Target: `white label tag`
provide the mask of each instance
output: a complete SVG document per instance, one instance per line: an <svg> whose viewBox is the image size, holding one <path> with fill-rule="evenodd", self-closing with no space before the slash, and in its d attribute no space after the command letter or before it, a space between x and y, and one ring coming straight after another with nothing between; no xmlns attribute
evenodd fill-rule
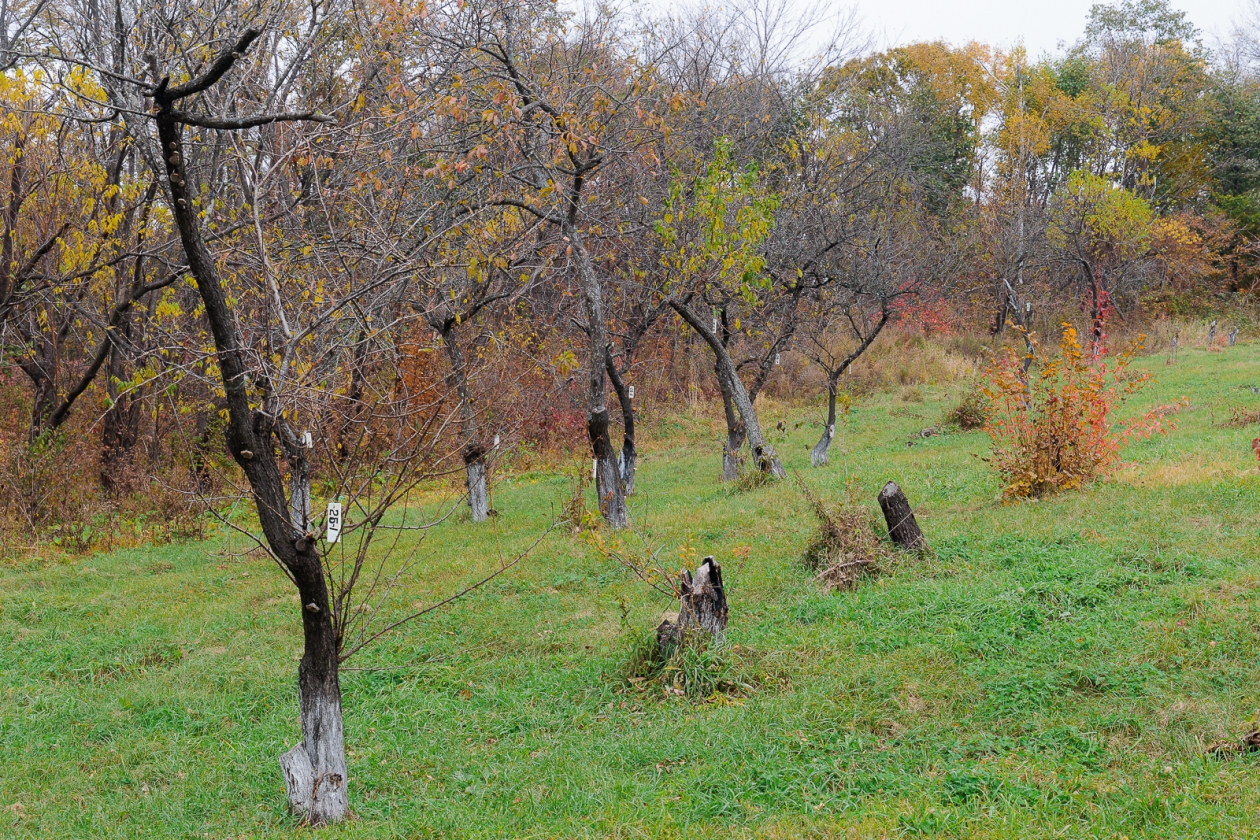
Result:
<svg viewBox="0 0 1260 840"><path fill-rule="evenodd" d="M634 386L631 384L628 388L628 398L633 400L634 396Z"/></svg>
<svg viewBox="0 0 1260 840"><path fill-rule="evenodd" d="M593 459L592 464L592 480L596 482L598 475L597 471L598 469L598 459Z"/></svg>
<svg viewBox="0 0 1260 840"><path fill-rule="evenodd" d="M302 448L311 449L313 445L312 435L310 431L303 431L301 438L301 444Z"/></svg>
<svg viewBox="0 0 1260 840"><path fill-rule="evenodd" d="M781 357L780 353L776 352L774 363L778 367L781 363Z"/></svg>
<svg viewBox="0 0 1260 840"><path fill-rule="evenodd" d="M342 504L339 502L330 502L327 507L325 540L329 545L337 543L342 529Z"/></svg>
<svg viewBox="0 0 1260 840"><path fill-rule="evenodd" d="M500 437L497 433L494 438L493 445L496 449L500 444Z"/></svg>

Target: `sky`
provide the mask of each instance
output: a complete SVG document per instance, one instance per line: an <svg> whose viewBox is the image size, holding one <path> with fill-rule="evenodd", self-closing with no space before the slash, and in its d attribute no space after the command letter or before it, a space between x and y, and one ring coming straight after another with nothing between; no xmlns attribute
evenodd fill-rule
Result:
<svg viewBox="0 0 1260 840"><path fill-rule="evenodd" d="M890 46L918 41L942 39L958 45L973 40L1006 49L1022 41L1032 59L1056 51L1060 43L1071 44L1082 35L1088 11L1096 0L854 0L865 26L876 33L879 46ZM1173 0L1172 6L1187 12L1190 19L1203 33L1205 45L1211 46L1218 36L1223 39L1229 35L1233 22L1243 17L1252 0Z"/></svg>

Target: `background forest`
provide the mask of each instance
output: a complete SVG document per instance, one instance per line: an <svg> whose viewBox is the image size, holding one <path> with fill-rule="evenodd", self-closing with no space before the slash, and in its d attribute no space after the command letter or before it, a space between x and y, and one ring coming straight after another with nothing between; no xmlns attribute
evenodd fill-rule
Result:
<svg viewBox="0 0 1260 840"><path fill-rule="evenodd" d="M347 661L409 633L431 635L442 610L470 612L558 541L682 605L676 627L638 645L617 680L687 702L734 703L795 681L768 656L728 646L722 574L694 541L710 513L772 491L808 513L806 565L826 591L854 589L869 574L920 574L967 555L966 517L956 510L941 519L947 543L911 573L854 494L885 463L902 464L946 434L985 429L991 448L971 453L978 498L1046 499L1134 468L1118 459L1129 442L1161 436L1201 389L1246 375L1234 354L1254 339L1260 266L1260 28L1240 25L1229 42L1210 44L1165 0L1097 4L1077 42L1050 56L938 42L879 49L855 14L819 7L796 15L783 0L645 10L533 0L242 2L25 0L0 6L0 557L26 584L87 558L148 551L247 559L284 583L286 628L302 627L298 700L303 738L280 758L290 807L310 823L339 822L351 812L341 689ZM1253 406L1223 404L1201 435L1260 422ZM699 492L707 506L655 531L652 518ZM1120 419L1121 405L1166 373L1182 391L1157 385L1134 418ZM895 456L856 417L879 405ZM559 471L567 477L544 502L520 488ZM1061 678L1088 695L1116 676L1084 673ZM450 532L481 561L450 570ZM184 657L149 651L112 677ZM683 459L687 476L651 477L649 464ZM622 630L646 613L619 590ZM1246 750L1220 718L1218 754ZM691 600L717 592L719 612L689 614ZM1154 561L1130 575L1151 587L1167 570ZM41 621L33 605L17 624L15 646ZM689 620L706 631L703 645L684 644ZM941 502L929 480L906 491ZM948 805L989 796L983 782ZM759 524L796 515L760 509ZM993 502L981 518L1020 508Z"/></svg>

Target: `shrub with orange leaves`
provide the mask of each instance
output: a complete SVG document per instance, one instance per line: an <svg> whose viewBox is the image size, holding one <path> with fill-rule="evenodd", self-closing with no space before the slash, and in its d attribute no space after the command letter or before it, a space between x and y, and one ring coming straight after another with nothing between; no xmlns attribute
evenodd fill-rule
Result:
<svg viewBox="0 0 1260 840"><path fill-rule="evenodd" d="M992 419L987 429L994 443L989 462L998 470L1004 483L1004 494L1009 498L1039 497L1061 490L1070 490L1109 473L1118 464L1120 451L1131 439L1147 437L1173 428L1167 418L1188 403L1185 397L1173 404L1157 406L1134 420L1117 420L1116 409L1152 380L1149 373L1134 374L1128 370L1144 337L1120 354L1108 357L1102 341L1093 352L1083 352L1076 329L1065 323L1058 354L1026 373L1023 359L1010 349L990 363L984 394L992 404Z"/></svg>

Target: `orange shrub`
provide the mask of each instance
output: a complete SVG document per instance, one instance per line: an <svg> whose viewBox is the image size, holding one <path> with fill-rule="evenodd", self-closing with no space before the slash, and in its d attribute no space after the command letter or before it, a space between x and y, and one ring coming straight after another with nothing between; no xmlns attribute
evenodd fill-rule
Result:
<svg viewBox="0 0 1260 840"><path fill-rule="evenodd" d="M1073 489L1110 472L1117 464L1121 448L1133 437L1146 437L1172 428L1166 418L1186 404L1185 398L1171 405L1157 406L1135 420L1122 421L1115 418L1116 409L1151 380L1150 374L1133 374L1127 370L1142 342L1109 359L1101 342L1089 353L1083 352L1076 330L1065 323L1058 355L1025 373L1022 360L1012 349L997 357L988 368L988 383L982 390L991 403L993 417L987 428L994 445L989 461L1000 472L1007 497L1038 497L1060 490Z"/></svg>

